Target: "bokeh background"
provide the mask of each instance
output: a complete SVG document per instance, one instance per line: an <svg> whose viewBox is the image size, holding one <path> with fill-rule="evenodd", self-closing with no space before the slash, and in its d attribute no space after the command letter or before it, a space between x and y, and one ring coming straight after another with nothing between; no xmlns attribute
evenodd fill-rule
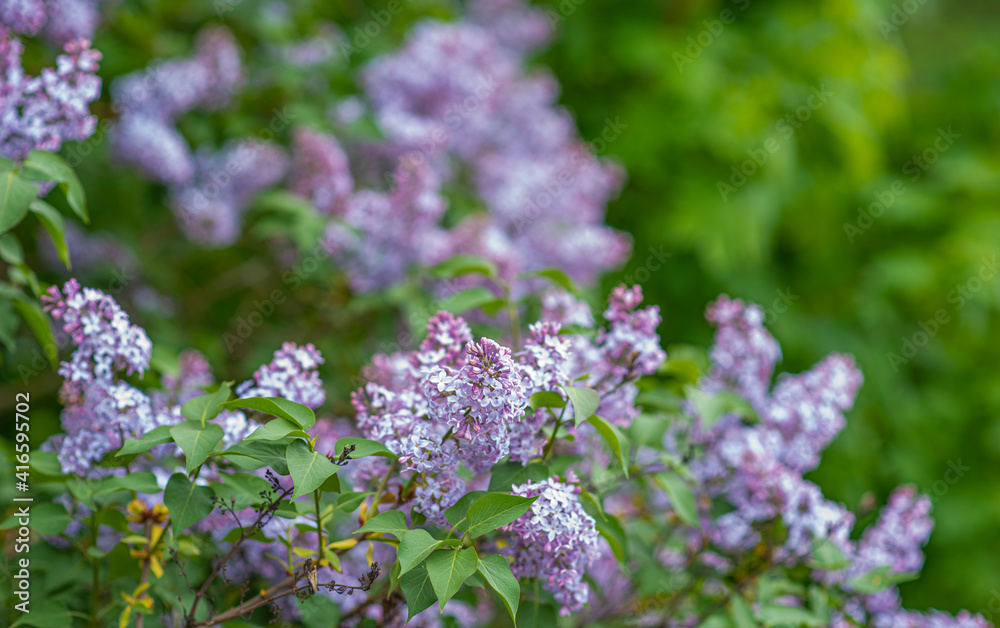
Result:
<svg viewBox="0 0 1000 628"><path fill-rule="evenodd" d="M901 586L906 607L979 610L1000 599L1000 508L1000 315L1000 175L1000 7L995 2L915 0L702 0L564 0L545 2L558 29L552 44L535 62L549 66L563 87L562 104L575 115L584 138L605 138L596 148L625 165L629 183L609 209L609 223L634 235L635 255L626 268L605 278L602 291L623 280L642 283L649 301L661 305L664 342L707 345L711 338L703 307L720 292L760 302L785 353L781 369L796 373L833 351L854 353L867 379L847 426L812 476L832 499L844 501L866 524L894 486L910 482L932 496L937 524L921 579ZM149 332L166 369L181 348L196 346L207 352L218 374L243 380L285 340L316 343L325 352L331 414L344 413L359 370L373 352L410 342L398 333L407 311L427 306L414 285L374 297L352 298L339 275L324 267L304 274L285 305L232 351L223 341L272 289L287 289L288 259L274 242L301 233L261 211L237 244L221 250L203 251L184 241L164 203L164 192L108 159L107 141L100 136L62 152L76 159L95 218L89 232L109 235L73 273L84 282L113 293ZM304 71L282 62L282 50L304 38L340 31L349 37L386 3L362 0L265 2L254 0L124 0L109 6L94 45L104 53L105 92L95 109L107 122L114 119L108 86L114 77L142 68L152 59L189 54L195 34L207 23L225 23L246 50L251 83L235 105L214 114L189 114L179 125L193 144L253 133L286 105L300 123L323 119L330 105L355 92L350 73L370 58L397 47L412 22L428 17L447 19L461 11L457 4L436 0L407 0L401 13L349 57L334 53L321 68ZM32 393L40 438L58 428L58 377L43 367L23 385L17 365L38 364L38 346L22 341L3 366L3 404L26 386ZM44 278L55 283L67 276L53 265Z"/></svg>

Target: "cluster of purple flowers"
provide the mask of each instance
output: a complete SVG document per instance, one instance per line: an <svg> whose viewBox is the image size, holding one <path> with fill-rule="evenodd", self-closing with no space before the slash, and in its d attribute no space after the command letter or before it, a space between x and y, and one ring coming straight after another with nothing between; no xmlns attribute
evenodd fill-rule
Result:
<svg viewBox="0 0 1000 628"><path fill-rule="evenodd" d="M218 109L226 105L244 80L240 49L229 31L220 26L200 32L192 57L165 61L117 79L112 86L116 109L122 112L112 137L114 153L120 161L136 168L150 179L169 186L169 202L181 226L192 239L207 245L225 245L236 239L240 232L242 212L257 193L279 181L285 173L287 159L283 151L275 145L252 138L232 141L217 150L206 146L193 151L176 127L177 118L190 111Z"/></svg>
<svg viewBox="0 0 1000 628"><path fill-rule="evenodd" d="M577 496L580 491L575 477L568 477L569 484L551 478L535 483L527 483L512 487L512 494L538 498L532 505L530 511L502 529L510 534L509 553L513 556L512 571L517 578L538 578L553 595L560 606L560 614L566 616L583 608L589 598L589 588L582 583L585 573L599 555L598 538L594 519L584 511Z"/></svg>
<svg viewBox="0 0 1000 628"><path fill-rule="evenodd" d="M442 521L444 510L453 505L465 491L466 483L458 474L460 463L478 473L486 470L509 453L511 445L511 427L521 420L527 400L523 371L508 349L486 338L474 343L465 321L446 312L439 312L428 323L428 336L417 350L403 359L378 361L388 368L377 374L376 380L352 394L359 430L368 438L378 440L399 456L406 472L423 474L423 480L417 487L414 508L432 520Z"/></svg>
<svg viewBox="0 0 1000 628"><path fill-rule="evenodd" d="M100 0L4 0L0 5L0 23L20 35L33 36L40 34L59 45L64 45L74 40L84 39L92 40L99 20L99 10Z"/></svg>
<svg viewBox="0 0 1000 628"><path fill-rule="evenodd" d="M341 211L326 237L340 264L351 258L355 249L341 244L350 228L357 248L393 251L369 259L364 266L348 268L354 288L365 291L400 280L410 265L433 263L458 253L477 253L493 260L507 279L520 272L558 266L585 283L625 260L631 246L626 236L603 225L604 207L622 185L620 169L597 159L592 150L577 137L571 116L555 105L558 86L551 76L540 72L527 76L522 70L523 56L545 41L551 31L542 13L515 1L480 0L471 4L469 18L452 24L430 21L416 25L400 51L375 60L364 69L360 82L388 139L386 144L368 148L395 165L394 189L417 190L425 201L413 203L409 196L377 194L380 204L371 208L372 192L362 192L361 211ZM474 191L487 210L470 216L448 231L440 226L445 207L439 189L466 171ZM328 157L316 157L313 145L306 147L314 163L328 166L328 175L315 186L296 185L295 191L315 200L336 198L329 191L346 187L330 183L349 180L343 152L331 136L323 139ZM385 247L386 234L368 224L389 211L403 227L392 235L392 247ZM322 203L321 210L329 211L330 203Z"/></svg>
<svg viewBox="0 0 1000 628"><path fill-rule="evenodd" d="M61 325L75 348L69 360L61 362L58 372L64 379L59 398L65 407L61 419L64 433L49 441L48 446L57 451L64 471L84 474L106 454L122 446L124 438L137 438L159 425L173 425L183 421L180 406L216 382L210 366L202 354L192 350L181 353L177 375L164 375L161 388L146 394L120 378L134 374L142 376L149 367L153 344L144 330L133 323L113 298L99 290L82 287L72 278L61 289L53 285L43 297L44 307ZM237 396L281 396L316 409L323 404L326 395L316 369L325 361L312 344L300 347L286 342L275 354L271 362L260 367L251 379L237 387ZM247 436L254 426L243 412L226 410L215 419L223 427L225 443L231 444Z"/></svg>
<svg viewBox="0 0 1000 628"><path fill-rule="evenodd" d="M44 68L39 76L26 76L22 66L23 43L4 26L0 26L0 156L20 161L33 149L57 151L65 140L83 140L94 133L98 119L89 112L89 105L100 96L101 80L96 74L101 54L89 47L89 41L82 39L68 42L65 46L65 54L58 57L55 68Z"/></svg>
<svg viewBox="0 0 1000 628"><path fill-rule="evenodd" d="M821 452L844 426L844 412L850 409L863 378L849 356L831 355L804 374L780 376L772 389L771 380L781 351L776 342L763 326L762 308L723 296L708 308L707 318L718 327L711 355L711 369L699 385L702 395L736 394L749 402L751 410L730 410L717 417L703 414L694 403L690 404L691 424L675 424L664 442L676 452L683 441L697 449L690 466L700 494L724 501L733 509L715 518L701 512L711 543L705 546L697 535L692 535L687 559L679 559L678 566L695 559L724 572L737 568L754 548L763 549L773 565L803 565L821 543L832 543L846 558L850 567L817 575L826 584L839 586L850 595L844 613L835 615L835 626L869 621L880 628L923 625L985 627L983 618L966 614L954 618L935 611L926 615L902 609L895 584L874 594L852 593L851 580L884 566L892 574L917 573L924 563L921 548L931 534L930 501L904 486L893 494L878 520L856 541L850 539L855 517L841 505L825 499L820 489L801 475L817 466Z"/></svg>
<svg viewBox="0 0 1000 628"><path fill-rule="evenodd" d="M608 325L597 330L594 338L584 335L568 336L572 356L567 370L570 381L581 377L584 384L598 391L601 397L598 415L619 426L628 426L640 410L634 403L638 392L635 382L640 376L653 374L667 358L656 330L661 320L658 305L640 309L642 295L640 286L627 287L623 284L613 289L604 316ZM553 292L543 296L543 319L590 329L596 325L588 306L567 293Z"/></svg>
<svg viewBox="0 0 1000 628"><path fill-rule="evenodd" d="M271 362L262 366L253 374L253 378L237 386L235 393L240 397L281 397L307 406L314 409L322 406L325 400L325 393L317 368L325 362L319 351L311 344L301 346L287 342L275 352Z"/></svg>
<svg viewBox="0 0 1000 628"><path fill-rule="evenodd" d="M121 446L123 436L139 436L157 425L151 402L145 394L120 379L120 375L143 374L149 365L152 345L144 330L131 323L128 316L111 297L98 290L82 287L74 280L69 280L61 290L54 285L43 298L44 307L62 326L75 348L70 360L60 363L59 373L64 379L59 398L66 407L62 419L65 434L50 440L50 446L58 452L64 471L82 473L107 453Z"/></svg>

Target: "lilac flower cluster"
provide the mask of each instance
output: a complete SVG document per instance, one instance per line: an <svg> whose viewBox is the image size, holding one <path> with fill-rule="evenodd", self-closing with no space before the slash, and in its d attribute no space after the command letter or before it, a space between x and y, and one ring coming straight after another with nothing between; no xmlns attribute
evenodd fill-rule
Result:
<svg viewBox="0 0 1000 628"><path fill-rule="evenodd" d="M325 402L325 392L317 368L325 362L319 351L311 344L301 346L287 342L275 352L271 362L260 367L253 375L253 379L245 381L235 389L238 397L281 397L316 409Z"/></svg>
<svg viewBox="0 0 1000 628"><path fill-rule="evenodd" d="M223 245L232 242L239 234L242 213L258 192L276 183L284 176L288 160L282 150L270 144L250 139L230 141L218 151L204 146L193 152L176 127L178 117L194 109L211 110L226 106L244 79L239 47L227 29L217 27L204 30L197 37L194 56L157 63L116 80L111 89L121 115L112 138L113 152L120 161L136 168L150 179L169 186L169 204L185 232L194 240L207 245Z"/></svg>
<svg viewBox="0 0 1000 628"><path fill-rule="evenodd" d="M42 299L45 310L63 324L63 329L75 347L70 360L60 363L59 372L65 379L59 397L66 407L62 419L65 434L50 441L50 446L58 452L64 472L84 473L92 463L122 445L122 436L139 436L157 425L150 399L139 390L118 379L120 374L143 374L149 365L152 345L145 331L130 322L129 318L111 297L98 290L80 287L76 280L70 280L60 289L53 285Z"/></svg>
<svg viewBox="0 0 1000 628"><path fill-rule="evenodd" d="M376 378L385 384L371 383L352 394L358 426L364 436L382 442L398 456L406 472L423 474L417 488L413 507L433 521L442 521L444 512L464 493L467 484L457 473L461 463L477 473L487 470L511 450L511 426L521 420L527 400L523 372L508 349L486 338L473 343L466 322L446 312L439 312L428 323L428 335L418 350L400 360L379 360L390 371L376 374Z"/></svg>
<svg viewBox="0 0 1000 628"><path fill-rule="evenodd" d="M843 413L850 409L863 378L849 356L831 355L803 374L780 376L772 389L771 381L781 348L763 326L763 312L758 306L722 296L708 308L707 319L718 327L711 355L711 369L699 385L703 395L734 394L747 400L753 410L727 410L719 417L704 415L694 403L688 408L694 420L688 425L674 424L664 441L676 454L684 441L698 452L690 463L699 494L726 502L733 510L712 519L704 509L701 514L711 542L708 546L692 534L688 558L671 557L681 568L694 560L722 571L734 570L750 551L763 552L774 565L802 565L819 545L831 542L846 558L850 567L835 572L817 572L817 578L829 586L838 586L849 595L843 613L836 616L832 625L842 627L867 622L880 628L907 626L987 626L982 618L964 613L956 618L934 611L925 615L902 609L895 584L876 593L856 593L850 581L883 566L892 574L917 573L924 563L921 548L931 534L930 502L907 486L894 492L876 523L865 530L858 542L850 539L855 517L841 505L825 499L820 489L801 475L817 465L822 451L845 425Z"/></svg>
<svg viewBox="0 0 1000 628"><path fill-rule="evenodd" d="M12 36L7 28L0 26L0 156L20 161L32 150L58 151L64 141L86 139L96 130L96 117L89 112L89 105L100 96L101 80L96 74L101 54L89 47L89 42L84 39L72 41L65 45L65 54L58 57L55 68L44 68L38 77L27 76L22 68L21 57L24 49L20 40Z"/></svg>
<svg viewBox="0 0 1000 628"><path fill-rule="evenodd" d="M4 0L0 5L0 24L21 35L30 36L41 34L60 46L79 39L92 40L99 20L99 8L100 0Z"/></svg>
<svg viewBox="0 0 1000 628"><path fill-rule="evenodd" d="M145 331L133 323L113 298L96 289L82 287L72 278L60 289L54 285L42 298L45 308L62 326L75 348L69 360L60 364L59 373L64 379L59 398L65 407L61 419L64 432L50 440L47 446L57 451L64 471L83 474L106 454L122 446L124 438L137 438L158 426L182 423L181 405L216 383L211 367L201 353L191 350L180 353L178 374L164 374L161 388L146 393L121 380L120 376L136 374L142 376L149 367L153 345ZM240 384L235 391L238 396L281 396L317 409L326 397L317 369L325 360L312 344L300 347L286 342L274 355L273 360L256 371L252 379ZM214 419L223 427L223 442L228 446L247 436L255 426L242 411L225 410ZM155 468L166 478L171 470Z"/></svg>
<svg viewBox="0 0 1000 628"><path fill-rule="evenodd" d="M374 60L363 70L360 83L388 140L381 143L361 143L359 161L388 164L392 190L352 189L355 183L344 151L334 137L300 129L293 148L296 169L289 186L293 192L311 200L321 212L333 218L322 242L338 264L346 269L353 289L367 292L402 280L411 266L433 264L459 253L481 254L495 262L506 280L523 271L560 266L576 279L586 283L625 260L631 244L626 236L603 225L604 207L621 186L622 174L617 167L599 160L577 136L570 114L555 105L558 88L550 74L525 74L521 68L523 56L543 43L552 32L543 14L516 0L479 0L470 4L468 18L453 24L428 21L415 26L400 51ZM441 223L447 206L441 188L456 181L464 175L485 207L448 230Z"/></svg>
<svg viewBox="0 0 1000 628"><path fill-rule="evenodd" d="M568 369L569 379L585 378L581 382L599 392L601 398L598 414L616 425L628 426L640 410L634 404L638 391L634 383L640 376L653 374L666 359L666 354L660 347L660 340L656 330L661 320L658 305L639 309L642 299L640 286L627 287L623 283L612 291L604 316L609 325L597 330L593 339L583 335L569 336L572 347L572 362ZM588 307L567 293L550 293L543 296L543 319L557 321L563 324L592 328L594 323Z"/></svg>
<svg viewBox="0 0 1000 628"><path fill-rule="evenodd" d="M527 483L512 487L512 494L529 497L538 496L528 513L501 529L511 534L509 551L513 556L512 571L517 578L538 578L553 595L560 606L560 614L566 616L583 608L589 597L589 589L583 582L584 574L598 556L598 536L594 519L584 511L578 500L579 487L575 486L576 478L571 476L567 484L551 478L535 483Z"/></svg>

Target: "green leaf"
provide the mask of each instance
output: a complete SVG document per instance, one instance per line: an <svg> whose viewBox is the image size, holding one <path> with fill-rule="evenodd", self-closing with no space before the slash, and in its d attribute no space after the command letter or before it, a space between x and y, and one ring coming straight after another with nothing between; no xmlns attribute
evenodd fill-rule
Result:
<svg viewBox="0 0 1000 628"><path fill-rule="evenodd" d="M562 408L566 406L566 401L559 393L552 391L539 391L532 394L529 399L529 406L534 410L541 408Z"/></svg>
<svg viewBox="0 0 1000 628"><path fill-rule="evenodd" d="M822 626L827 625L826 620L817 616L806 608L764 604L760 608L758 615L759 619L767 626Z"/></svg>
<svg viewBox="0 0 1000 628"><path fill-rule="evenodd" d="M239 510L257 505L263 502L261 492L271 492L271 486L264 478L247 474L223 474L224 484L213 484L211 487L214 494L231 504L230 500L235 499L235 508Z"/></svg>
<svg viewBox="0 0 1000 628"><path fill-rule="evenodd" d="M754 419L758 418L756 412L748 401L729 391L722 391L715 393L706 393L691 384L685 387L685 395L695 407L704 427L709 428L722 416L729 413L736 413L745 418Z"/></svg>
<svg viewBox="0 0 1000 628"><path fill-rule="evenodd" d="M215 392L210 393L193 398L182 405L181 410L181 414L188 419L198 421L201 425L205 425L206 421L214 418L223 410L218 406L226 401L231 393L231 386L232 382L223 382Z"/></svg>
<svg viewBox="0 0 1000 628"><path fill-rule="evenodd" d="M405 574L417 565L441 545L441 541L436 540L426 531L422 529L413 529L403 534L397 552L397 556L400 566L401 574Z"/></svg>
<svg viewBox="0 0 1000 628"><path fill-rule="evenodd" d="M12 233L6 233L0 236L0 259L11 265L18 265L23 264L25 260L23 248L18 238Z"/></svg>
<svg viewBox="0 0 1000 628"><path fill-rule="evenodd" d="M185 453L186 461L186 472L190 473L203 463L214 450L216 446L222 439L224 435L222 428L218 424L210 423L202 427L199 421L186 421L171 428L170 435Z"/></svg>
<svg viewBox="0 0 1000 628"><path fill-rule="evenodd" d="M339 467L331 462L325 455L312 450L303 440L295 440L287 446L286 455L287 465L294 484L293 499L312 492L324 484L328 478L339 471Z"/></svg>
<svg viewBox="0 0 1000 628"><path fill-rule="evenodd" d="M352 534L360 534L374 532L382 532L391 534L401 539L403 535L409 531L406 522L405 515L401 512L394 510L379 514L368 521L364 525Z"/></svg>
<svg viewBox="0 0 1000 628"><path fill-rule="evenodd" d="M43 348L43 352L47 354L54 369L58 358L56 351L48 351L47 348L55 348L56 346L47 318L36 302L26 300L20 297L14 297L11 301L12 305L22 316Z"/></svg>
<svg viewBox="0 0 1000 628"><path fill-rule="evenodd" d="M526 278L538 277L547 279L556 285L563 288L571 293L576 294L580 293L579 289L572 280L563 270L555 268L551 268L538 271L523 273L518 276Z"/></svg>
<svg viewBox="0 0 1000 628"><path fill-rule="evenodd" d="M212 493L210 489L206 487L195 485L183 473L175 473L169 480L164 492L164 503L170 512L175 538L186 529L205 518L211 511L213 506L211 499Z"/></svg>
<svg viewBox="0 0 1000 628"><path fill-rule="evenodd" d="M260 440L278 440L290 436L305 438L310 438L309 434L300 429L295 423L282 418L275 418L256 430L244 439L244 442Z"/></svg>
<svg viewBox="0 0 1000 628"><path fill-rule="evenodd" d="M812 545L812 555L809 564L811 568L827 571L833 571L841 569L848 566L849 562L839 547L827 539L814 539Z"/></svg>
<svg viewBox="0 0 1000 628"><path fill-rule="evenodd" d="M520 585L512 573L510 565L505 557L494 553L479 560L478 570L490 587L500 595L512 619L515 623L515 628L520 596Z"/></svg>
<svg viewBox="0 0 1000 628"><path fill-rule="evenodd" d="M751 610L745 600L738 595L734 595L730 600L729 607L729 613L736 628L754 628L758 625L753 618Z"/></svg>
<svg viewBox="0 0 1000 628"><path fill-rule="evenodd" d="M347 513L350 513L357 509L364 500L374 493L369 492L353 492L349 493L344 493L338 496L337 503L335 510L342 510Z"/></svg>
<svg viewBox="0 0 1000 628"><path fill-rule="evenodd" d="M503 300L498 298L495 294L485 287L480 286L476 286L450 295L442 299L443 309L456 314L461 314L477 308L484 308L488 306L495 306L498 302L503 303Z"/></svg>
<svg viewBox="0 0 1000 628"><path fill-rule="evenodd" d="M62 469L57 453L53 451L32 451L30 459L30 465L32 469L44 475L55 477L64 475Z"/></svg>
<svg viewBox="0 0 1000 628"><path fill-rule="evenodd" d="M477 490L463 495L454 505L445 511L446 520L454 525L459 532L464 533L468 526L466 519L466 515L469 508L474 501L487 494L485 491Z"/></svg>
<svg viewBox="0 0 1000 628"><path fill-rule="evenodd" d="M89 223L86 199L82 184L73 169L58 155L43 151L35 150L30 152L24 163L24 175L30 178L57 182L72 210L85 224Z"/></svg>
<svg viewBox="0 0 1000 628"><path fill-rule="evenodd" d="M429 608L437 598L426 567L422 564L400 577L400 586L407 604L408 610L407 622L415 615Z"/></svg>
<svg viewBox="0 0 1000 628"><path fill-rule="evenodd" d="M492 261L477 256L469 255L456 255L444 261L430 269L431 273L437 277L445 279L449 279L468 274L479 274L491 277L496 277L498 270L496 266Z"/></svg>
<svg viewBox="0 0 1000 628"><path fill-rule="evenodd" d="M537 463L532 463L525 465L515 462L494 466L488 489L491 492L509 492L515 486L530 482L538 482L546 479L552 475L547 466Z"/></svg>
<svg viewBox="0 0 1000 628"><path fill-rule="evenodd" d="M466 517L469 526L468 533L470 537L474 538L508 524L516 520L528 511L538 496L530 497L519 496L502 493L490 493L479 498L469 507Z"/></svg>
<svg viewBox="0 0 1000 628"><path fill-rule="evenodd" d="M438 550L429 556L426 562L426 567L434 590L440 603L442 611L446 603L457 593L463 582L477 570L479 561L474 547L458 550Z"/></svg>
<svg viewBox="0 0 1000 628"><path fill-rule="evenodd" d="M357 459L369 456L380 456L395 459L398 457L389 450L381 443L376 441L361 438L349 437L338 439L334 447L334 455L339 456L346 446L355 445L355 450L350 453L350 459Z"/></svg>
<svg viewBox="0 0 1000 628"><path fill-rule="evenodd" d="M0 233L6 232L14 227L23 219L29 208L30 203L37 197L40 190L39 186L15 172L12 166L8 163L0 165Z"/></svg>
<svg viewBox="0 0 1000 628"><path fill-rule="evenodd" d="M281 398L273 398L254 397L233 400L219 405L227 409L249 409L282 418L294 424L304 430L312 427L315 423L315 415L312 409L304 405Z"/></svg>
<svg viewBox="0 0 1000 628"><path fill-rule="evenodd" d="M600 403L600 398L598 393L594 389L562 386L563 390L565 391L573 406L575 425L579 426L583 422L590 418L597 410Z"/></svg>
<svg viewBox="0 0 1000 628"><path fill-rule="evenodd" d="M30 526L44 536L54 536L60 534L72 520L66 510L61 504L53 503L42 503L32 507L30 511Z"/></svg>
<svg viewBox="0 0 1000 628"><path fill-rule="evenodd" d="M911 580L917 577L916 574L902 573L891 573L889 566L881 566L870 571L865 574L852 578L848 583L853 590L859 593L866 594L871 594L876 593L885 589L892 585Z"/></svg>
<svg viewBox="0 0 1000 628"><path fill-rule="evenodd" d="M123 446L116 455L116 457L134 454L142 453L162 444L173 442L173 438L170 432L172 426L166 425L155 428L138 439L128 438L125 442Z"/></svg>
<svg viewBox="0 0 1000 628"><path fill-rule="evenodd" d="M103 495L122 490L134 491L138 493L151 494L159 493L161 489L159 487L155 475L150 472L139 472L120 477L109 477L100 482L93 490L94 495Z"/></svg>
<svg viewBox="0 0 1000 628"><path fill-rule="evenodd" d="M244 441L236 444L223 452L222 456L239 464L242 458L248 457L260 462L260 466L247 465L243 468L259 468L263 466L268 466L280 475L289 475L286 459L286 450L292 439L284 440L264 440ZM282 419L276 419L271 422L275 422Z"/></svg>
<svg viewBox="0 0 1000 628"><path fill-rule="evenodd" d="M669 497L677 515L683 522L696 527L700 527L698 519L695 497L691 488L681 477L674 473L661 473L656 476L658 481Z"/></svg>
<svg viewBox="0 0 1000 628"><path fill-rule="evenodd" d="M619 462L626 478L628 478L628 464L627 460L628 452L627 446L623 447L624 436L613 426L598 415L594 414L587 420L595 428L609 446L612 453Z"/></svg>
<svg viewBox="0 0 1000 628"><path fill-rule="evenodd" d="M61 214L54 208L43 200L37 198L29 204L29 210L35 214L52 241L59 258L63 262L67 269L71 269L70 255L65 237L65 223Z"/></svg>
<svg viewBox="0 0 1000 628"><path fill-rule="evenodd" d="M48 600L42 605L34 605L29 613L19 615L16 621L11 624L11 628L17 628L21 626L32 626L36 628L63 628L73 625L73 617L65 605L59 601Z"/></svg>

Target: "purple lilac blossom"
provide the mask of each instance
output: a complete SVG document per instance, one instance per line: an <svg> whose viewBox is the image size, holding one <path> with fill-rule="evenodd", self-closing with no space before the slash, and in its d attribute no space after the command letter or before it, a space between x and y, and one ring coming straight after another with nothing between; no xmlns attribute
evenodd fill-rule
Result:
<svg viewBox="0 0 1000 628"><path fill-rule="evenodd" d="M42 298L44 308L54 319L63 323L62 327L75 347L70 359L60 363L59 372L64 378L59 399L65 406L61 419L65 434L53 438L48 445L57 451L64 471L83 474L98 460L111 451L121 447L124 437L137 437L157 425L150 399L138 389L118 380L119 374L144 374L149 365L152 345L144 330L133 324L113 299L99 290L83 288L74 280L70 280L60 289L53 285Z"/></svg>
<svg viewBox="0 0 1000 628"><path fill-rule="evenodd" d="M513 555L512 571L517 578L538 578L546 589L552 593L560 607L560 615L567 616L573 611L578 611L588 602L589 588L583 581L584 573L599 556L598 537L594 519L584 511L578 499L579 487L571 485L577 480L571 476L567 484L551 478L535 483L527 483L513 487L512 493L521 496L539 496L528 512L517 520L501 529L509 534L510 543L509 552Z"/></svg>
<svg viewBox="0 0 1000 628"><path fill-rule="evenodd" d="M0 5L0 23L21 35L31 36L42 34L49 40L61 46L78 39L92 39L99 20L99 8L100 0L1 0Z"/></svg>
<svg viewBox="0 0 1000 628"><path fill-rule="evenodd" d="M317 409L325 402L325 393L318 372L318 367L325 362L320 352L311 343L301 346L287 342L275 352L271 362L262 366L254 373L253 378L237 386L235 393L240 397L280 397Z"/></svg>
<svg viewBox="0 0 1000 628"><path fill-rule="evenodd" d="M243 68L237 43L227 29L216 27L206 29L198 35L193 56L154 64L145 69L117 79L112 87L114 99L122 113L112 138L113 152L120 161L136 168L148 178L168 186L168 202L182 228L192 240L211 247L231 244L239 235L244 209L260 191L278 182L285 174L287 159L283 151L275 145L250 138L231 141L217 150L202 146L194 154L176 127L177 118L193 109L210 110L225 106L243 82Z"/></svg>
<svg viewBox="0 0 1000 628"><path fill-rule="evenodd" d="M350 170L347 156L334 137L304 127L294 130L293 138L291 174L288 186L290 192L308 198L320 212L329 215L337 215L341 213L342 205L353 192L354 183Z"/></svg>
<svg viewBox="0 0 1000 628"><path fill-rule="evenodd" d="M85 139L95 132L97 120L89 111L90 104L100 96L101 80L96 74L101 53L90 48L87 40L78 40L66 43L65 54L57 58L55 69L45 67L37 77L26 76L21 64L23 44L5 28L0 26L0 150L0 156L20 161L32 150L58 151L64 141Z"/></svg>

